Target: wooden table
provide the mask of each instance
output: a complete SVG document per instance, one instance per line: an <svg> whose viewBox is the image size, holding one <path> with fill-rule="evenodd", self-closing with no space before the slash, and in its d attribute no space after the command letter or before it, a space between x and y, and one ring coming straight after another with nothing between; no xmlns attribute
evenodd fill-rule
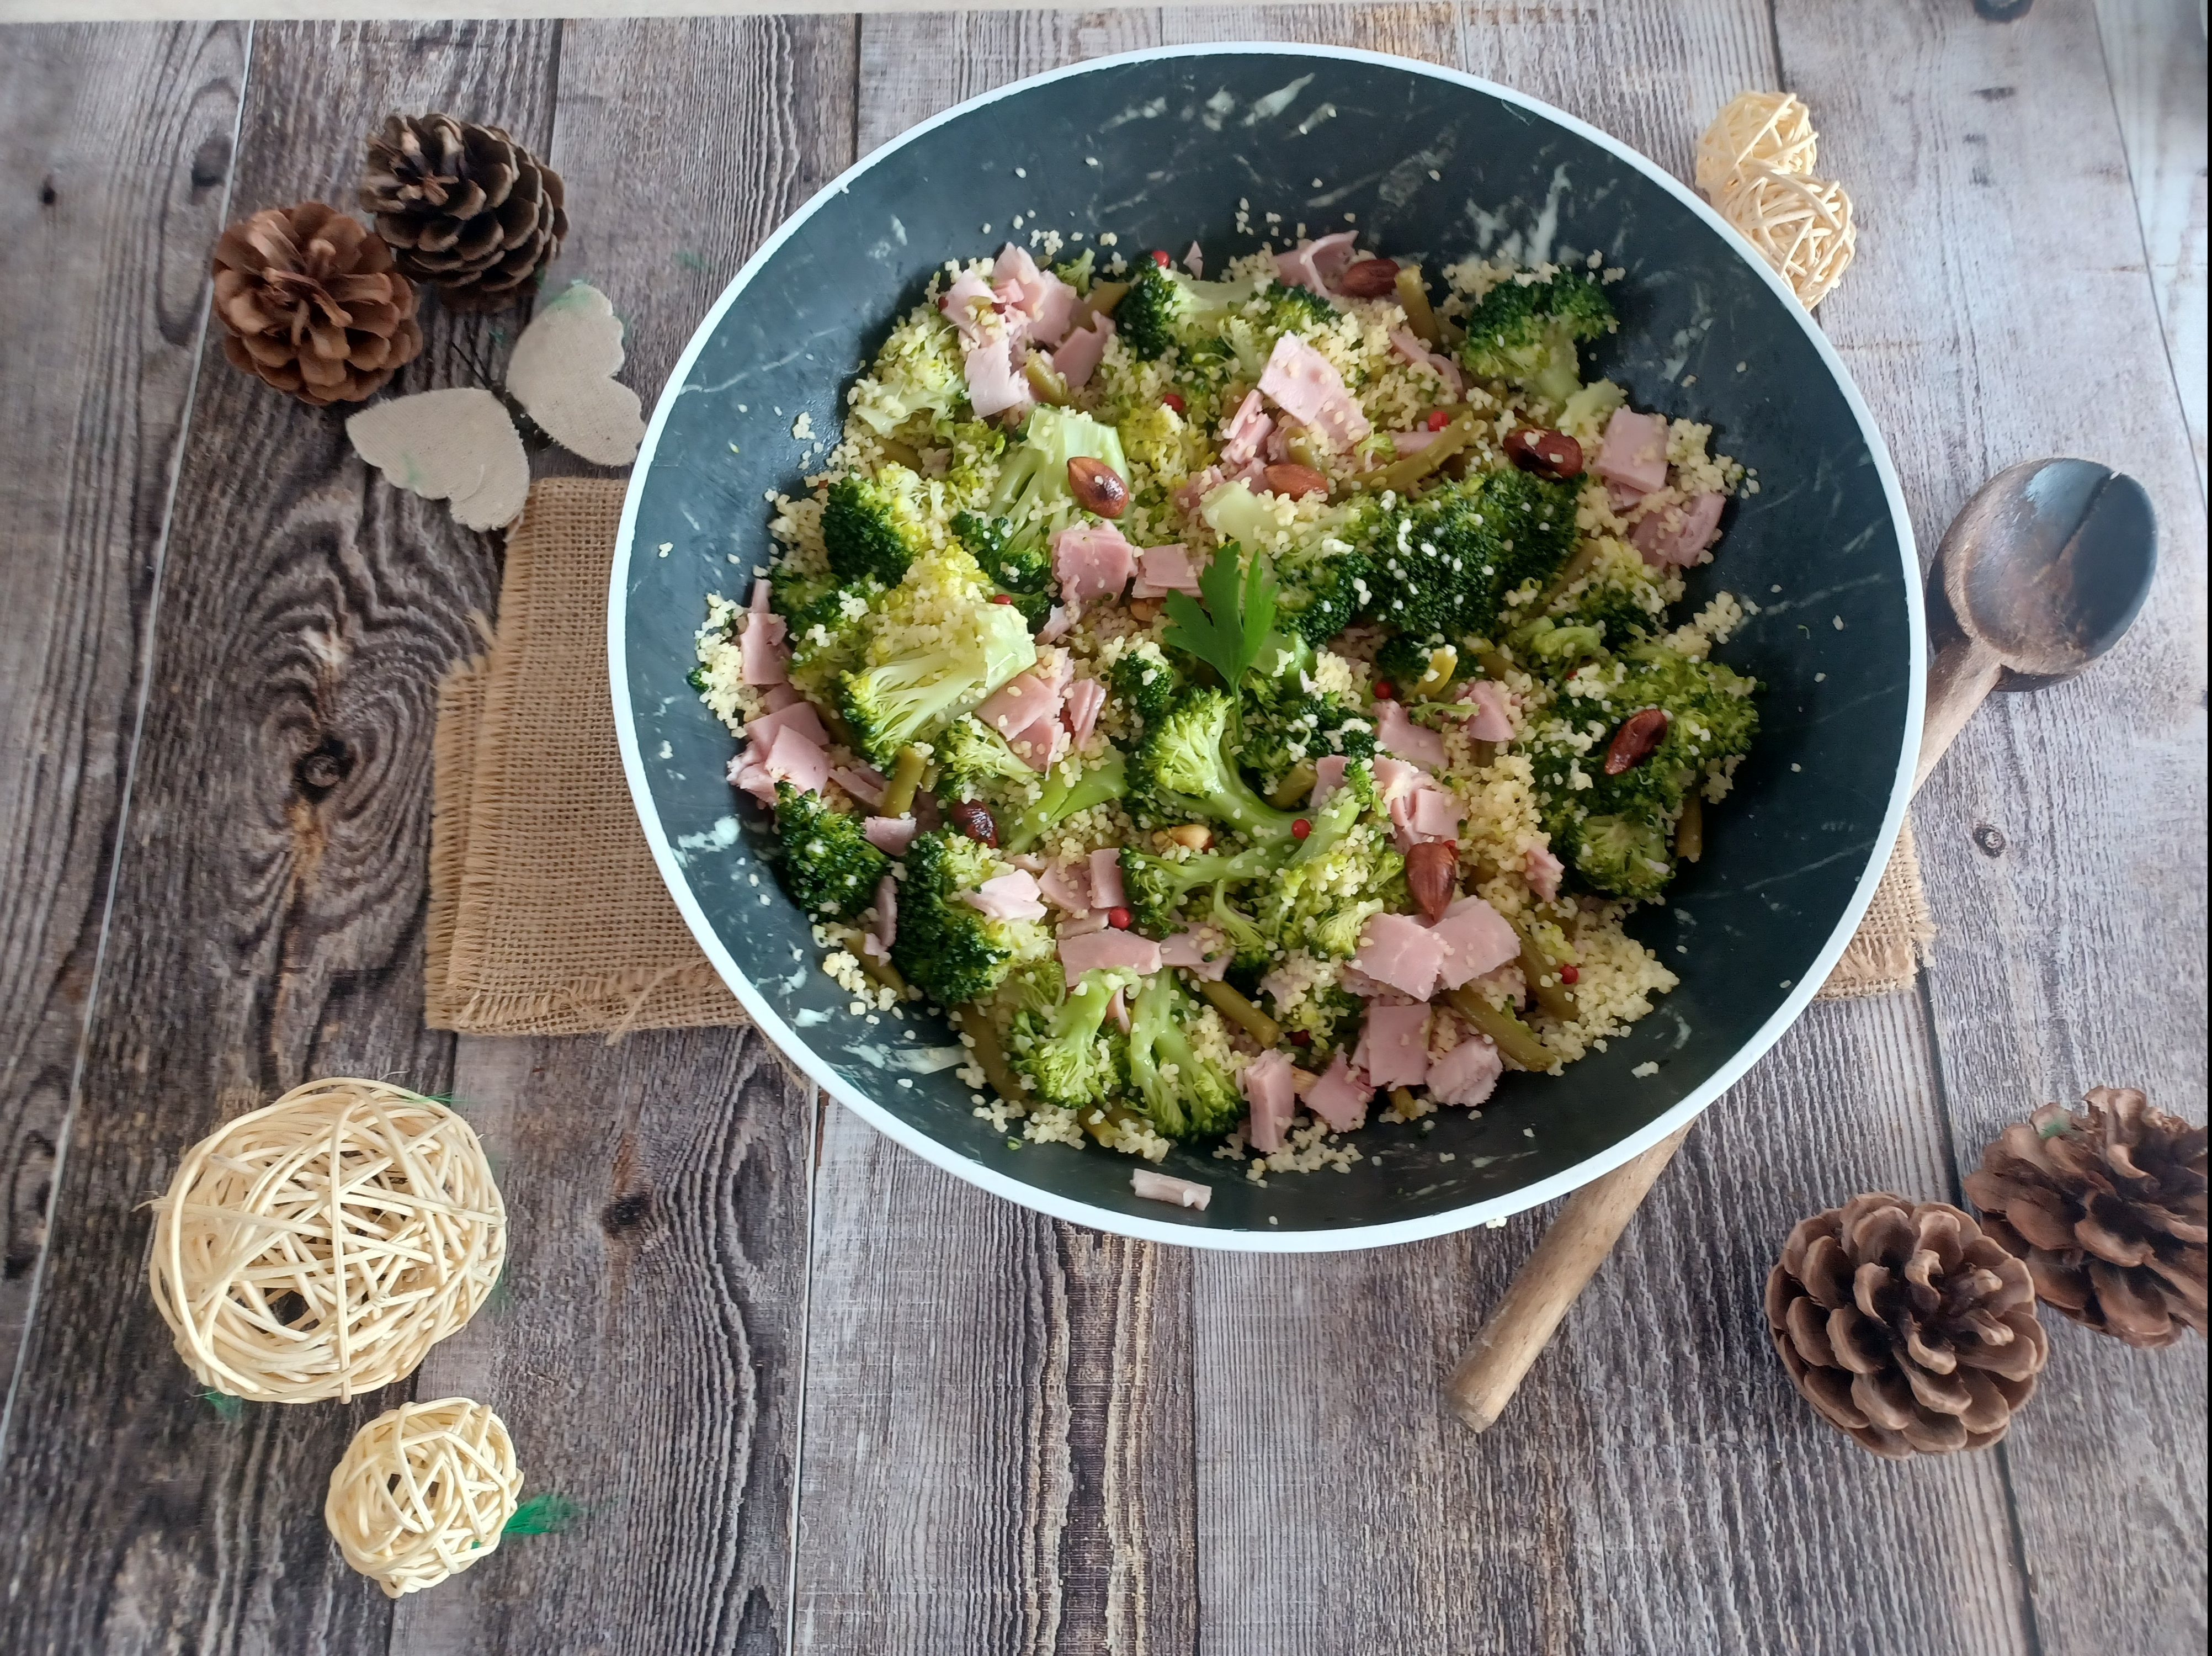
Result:
<svg viewBox="0 0 2212 1656"><path fill-rule="evenodd" d="M12 1371L0 1488L0 1648L15 1652L1158 1652L2155 1653L2202 1650L2206 1631L2205 1349L2136 1355L2057 1321L2042 1396L1992 1452L1895 1467L1817 1423L1767 1349L1758 1288L1793 1220L1868 1187L1955 1199L1960 1170L2006 1119L2097 1082L2131 1082L2201 1119L2206 1095L2203 51L2192 1L2039 0L2017 21L1993 0L1548 0L1544 3L648 21L42 27L0 33L0 1127L8 1232L0 1323ZM2124 648L2079 684L1991 707L1918 801L1919 839L1943 942L1917 993L1814 1008L1696 1133L1503 1425L1477 1440L1441 1413L1438 1383L1544 1221L1358 1255L1261 1259L1137 1245L1043 1220L957 1184L816 1099L749 1032L499 1042L425 1033L421 989L433 687L495 600L500 548L364 474L333 417L313 414L231 373L207 338L208 249L227 218L312 195L348 200L361 137L388 108L441 107L504 125L564 173L576 229L558 270L599 282L633 321L627 379L650 392L740 259L850 159L958 98L1067 60L1159 42L1241 35L1337 41L1456 64L1564 105L1687 175L1696 131L1735 89L1785 84L1809 99L1865 227L1857 267L1820 314L1887 431L1925 548L1983 476L2045 452L2094 454L2146 481L2166 536L2159 591ZM496 1149L515 1223L507 1299L434 1352L408 1390L491 1400L512 1424L531 1484L581 1501L586 1521L395 1606L343 1565L320 1521L322 1484L354 1429L397 1399L218 1414L174 1359L143 1288L147 1213L185 1146L252 1101L322 1073L383 1075L465 1099ZM460 381L498 324L436 319L413 387Z"/></svg>

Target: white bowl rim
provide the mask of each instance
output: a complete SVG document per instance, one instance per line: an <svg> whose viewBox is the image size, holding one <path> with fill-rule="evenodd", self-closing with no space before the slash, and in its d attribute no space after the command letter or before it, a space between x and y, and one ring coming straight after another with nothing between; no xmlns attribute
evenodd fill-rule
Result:
<svg viewBox="0 0 2212 1656"><path fill-rule="evenodd" d="M1493 1222L1560 1196L1626 1162L1690 1122L1762 1057L1804 1011L1843 954L1875 894L1906 814L1924 715L1926 637L1917 548L1899 479L1873 415L1838 354L1781 277L1712 207L1665 169L1608 134L1534 97L1461 71L1381 52L1278 42L1211 42L1145 49L1086 60L1011 82L950 107L877 148L817 192L759 246L701 321L663 388L629 479L611 574L608 607L610 688L623 769L645 835L672 896L704 952L762 1032L834 1099L926 1160L987 1191L1050 1216L1138 1239L1228 1251L1282 1253L1340 1251L1408 1243ZM694 895L653 806L628 693L625 611L629 557L641 495L665 421L701 352L748 283L803 223L880 161L934 128L1004 98L1069 77L1150 60L1255 55L1362 62L1447 82L1526 109L1612 153L1680 201L1725 240L1787 306L1845 398L1870 453L1888 503L1903 564L1911 660L1906 721L1897 771L1884 817L1857 886L1824 947L1777 1010L1722 1066L1663 1114L1603 1151L1553 1175L1504 1195L1413 1219L1314 1230L1216 1229L1133 1215L1077 1202L994 1171L902 1120L844 1080L766 1002L720 941Z"/></svg>

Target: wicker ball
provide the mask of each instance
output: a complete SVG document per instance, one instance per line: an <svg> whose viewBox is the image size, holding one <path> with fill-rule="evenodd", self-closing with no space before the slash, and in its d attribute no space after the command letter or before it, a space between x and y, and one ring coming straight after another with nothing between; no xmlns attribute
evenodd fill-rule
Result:
<svg viewBox="0 0 2212 1656"><path fill-rule="evenodd" d="M1810 174L1816 164L1818 139L1808 107L1793 94L1750 91L1739 94L1717 115L1699 141L1693 176L1698 188L1715 202L1731 174L1749 166L1760 166L1784 174Z"/></svg>
<svg viewBox="0 0 2212 1656"><path fill-rule="evenodd" d="M372 1081L337 1079L306 1083L269 1106L235 1119L191 1148L159 1201L149 1274L153 1296L187 1366L204 1385L252 1401L306 1403L373 1391L410 1374L432 1344L465 1325L491 1291L503 1263L507 1232L503 1206L478 1138L460 1116L414 1093Z"/></svg>
<svg viewBox="0 0 2212 1656"><path fill-rule="evenodd" d="M1754 163L1738 170L1727 180L1715 204L1783 277L1808 310L1816 307L1838 285L1855 252L1856 234L1850 198L1839 184L1810 176L1782 173Z"/></svg>
<svg viewBox="0 0 2212 1656"><path fill-rule="evenodd" d="M511 1439L501 1421L488 1406L459 1397L404 1405L376 1418L359 1431L331 1476L325 1513L326 1524L350 1568L375 1579L391 1598L432 1586L496 1550L505 1527L516 1512L521 1480Z"/></svg>

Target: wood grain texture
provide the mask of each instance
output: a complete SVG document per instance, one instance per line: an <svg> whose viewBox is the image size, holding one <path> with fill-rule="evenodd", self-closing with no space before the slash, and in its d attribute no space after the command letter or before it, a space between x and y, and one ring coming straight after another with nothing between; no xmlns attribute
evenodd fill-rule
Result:
<svg viewBox="0 0 2212 1656"><path fill-rule="evenodd" d="M2136 474L2150 491L2162 524L2161 574L2141 621L2120 647L2078 681L2031 697L1995 697L1921 794L1915 816L1932 905L1944 936L1927 978L1958 1162L1967 1166L2008 1119L2100 1082L2141 1085L2166 1106L2201 1118L2205 1094L2205 545L2203 496L2171 380L2091 9L2047 0L2014 24L1985 23L1964 9L1885 0L1845 9L1784 0L1777 10L1784 70L1821 121L1824 164L1850 183L1863 214L1859 262L1821 315L1891 437L1924 549L1982 478L2012 462L2055 452L2099 457ZM2048 1653L2201 1648L2204 1636L2206 1360L2200 1342L2147 1356L2112 1349L2060 1321L2045 1391L2005 1445L2041 1647ZM1941 235L1884 233L1888 226L1942 226ZM1863 66L1878 57L1888 73L1870 82Z"/></svg>
<svg viewBox="0 0 2212 1656"><path fill-rule="evenodd" d="M753 1032L724 1029L599 1039L460 1040L453 1087L507 1151L501 1170L517 1237L509 1301L434 1352L416 1379L425 1396L462 1391L507 1409L530 1489L558 1491L587 1509L575 1531L514 1547L489 1567L401 1604L393 1621L395 1653L781 1651L789 1634L792 1515L799 1455L814 1095ZM707 25L668 21L564 25L550 161L564 176L574 231L550 281L586 275L607 292L626 320L624 379L652 401L699 318L759 240L852 157L854 22L785 18Z"/></svg>
<svg viewBox="0 0 2212 1656"><path fill-rule="evenodd" d="M491 600L491 546L454 529L443 508L401 500L352 460L337 415L313 413L230 370L210 345L198 385L153 642L149 698L119 859L114 914L41 1297L27 1345L0 1487L0 1578L9 1582L9 1647L27 1652L368 1650L384 1644L390 1606L374 1586L346 1570L321 1525L319 1494L352 1431L392 1394L342 1407L252 1407L231 1427L198 1398L142 1287L147 1198L159 1192L183 1148L222 1118L317 1073L367 1073L444 1092L451 1044L421 1025L421 956L431 716L437 677L472 637L465 615ZM446 26L417 29L263 28L255 39L234 193L235 210L345 191L362 133L392 106L498 113L531 138L549 127L552 32L543 27ZM408 383L432 383L454 348L452 330L434 321L434 347Z"/></svg>
<svg viewBox="0 0 2212 1656"><path fill-rule="evenodd" d="M2112 100L2125 148L2148 261L2173 377L2191 436L2201 490L2207 476L2208 229L2207 184L2207 43L2202 0L2096 0L2100 29Z"/></svg>
<svg viewBox="0 0 2212 1656"><path fill-rule="evenodd" d="M467 1329L435 1348L415 1379L418 1396L473 1396L498 1409L514 1436L526 1494L556 1491L584 1508L576 1526L556 1536L512 1538L486 1565L395 1607L391 1650L413 1656L498 1656L501 1653L781 1651L787 1624L792 1495L798 1461L811 1138L808 1095L750 1032L700 1030L634 1035L616 1046L586 1038L464 1041L454 1096L494 1153L514 1239L499 1295Z"/></svg>
<svg viewBox="0 0 2212 1656"><path fill-rule="evenodd" d="M1188 1285L1194 1255L1050 1221L958 1183L834 1105L826 1111L817 1191L798 1556L796 1651L1185 1652L1195 1649Z"/></svg>
<svg viewBox="0 0 2212 1656"><path fill-rule="evenodd" d="M206 249L220 227L244 73L246 32L240 27L167 27L149 30L19 29L0 59L0 1389L12 1378L46 1232L47 1210L96 965L154 589L206 300Z"/></svg>

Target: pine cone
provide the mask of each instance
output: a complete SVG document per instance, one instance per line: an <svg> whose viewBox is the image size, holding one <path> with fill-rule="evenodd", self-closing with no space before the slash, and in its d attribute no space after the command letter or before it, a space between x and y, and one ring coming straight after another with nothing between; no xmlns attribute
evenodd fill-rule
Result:
<svg viewBox="0 0 2212 1656"><path fill-rule="evenodd" d="M227 331L223 348L232 364L313 405L364 400L422 349L413 287L393 267L390 248L357 221L320 202L307 202L288 208L265 210L225 228L214 253L214 309Z"/></svg>
<svg viewBox="0 0 2212 1656"><path fill-rule="evenodd" d="M388 117L381 133L369 137L359 199L392 247L400 269L415 279L437 286L450 309L492 311L516 301L556 255L568 228L561 178L499 128L475 125L443 113L414 118Z"/></svg>
<svg viewBox="0 0 2212 1656"><path fill-rule="evenodd" d="M1966 1194L1984 1213L1986 1233L2024 1260L2039 1296L2075 1320L2141 1349L2171 1345L2185 1325L2203 1336L2207 1328L2207 1129L2150 1108L2142 1090L2100 1087L2086 1094L2087 1111L2077 1114L2049 1104L1984 1148L1978 1169L1965 1179Z"/></svg>
<svg viewBox="0 0 2212 1656"><path fill-rule="evenodd" d="M1893 1458L1983 1446L2003 1436L2012 1415L2031 1395L2049 1350L2027 1269L1960 1209L1945 1203L1910 1204L1888 1193L1874 1192L1799 1223L1767 1280L1765 1306L1776 1348L1797 1387L1820 1414L1870 1451Z"/></svg>

